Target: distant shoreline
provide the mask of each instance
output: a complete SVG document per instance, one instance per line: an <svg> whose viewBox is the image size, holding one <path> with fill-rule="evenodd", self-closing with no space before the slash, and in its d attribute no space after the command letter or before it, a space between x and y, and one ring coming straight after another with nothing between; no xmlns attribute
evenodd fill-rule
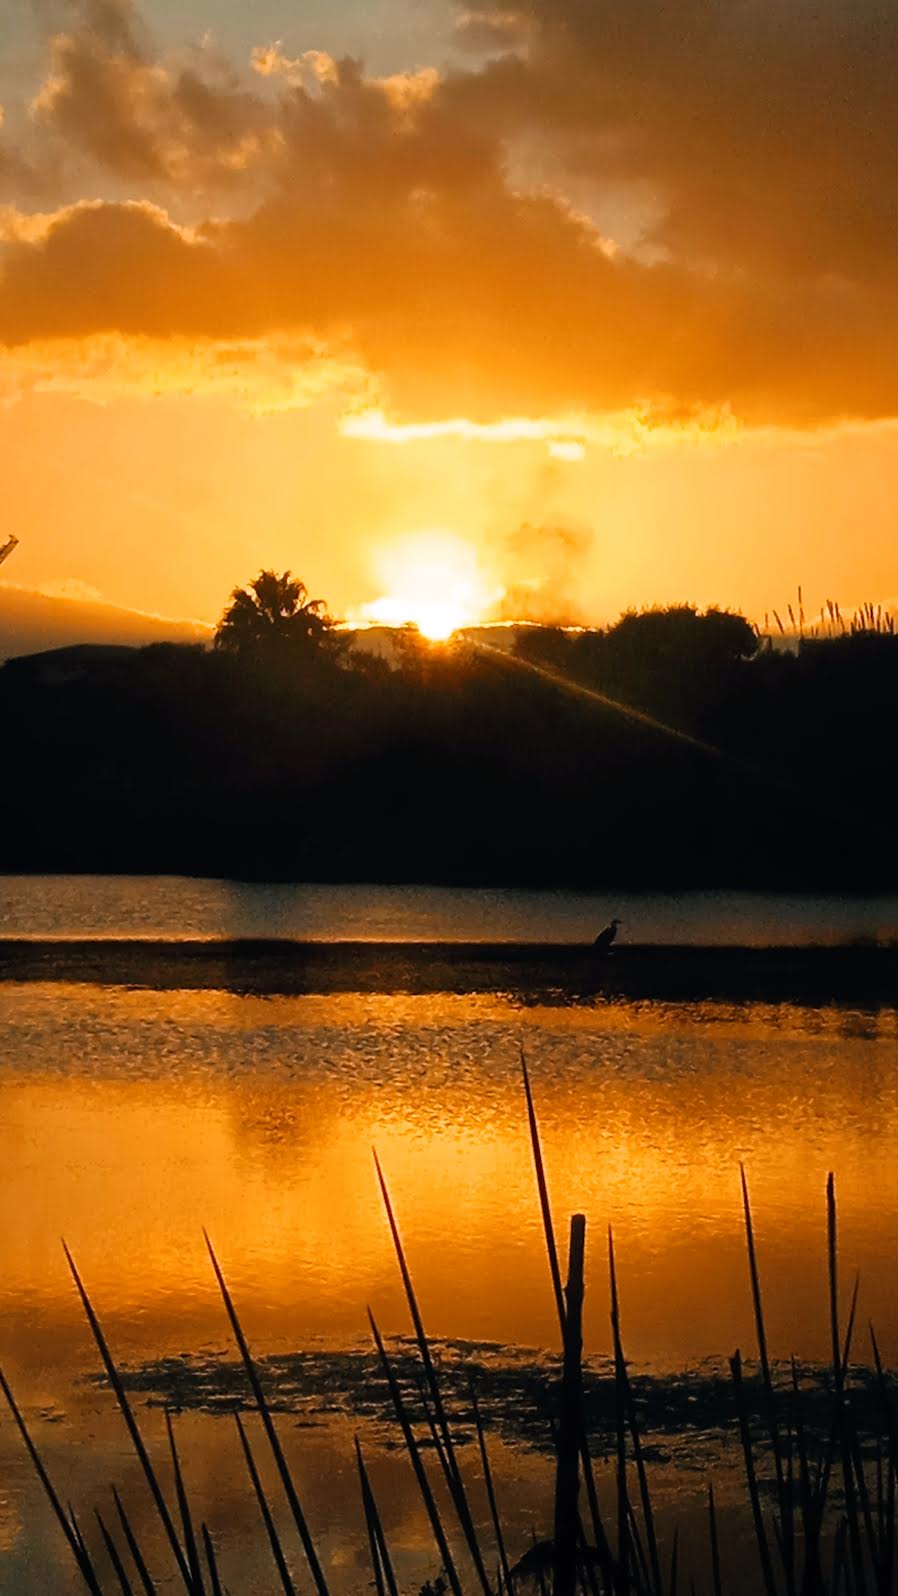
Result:
<svg viewBox="0 0 898 1596"><path fill-rule="evenodd" d="M134 986L160 990L224 990L255 995L289 995L343 993L502 993L522 1001L567 1002L647 998L686 1002L708 999L898 1008L898 945L782 946L761 947L624 944L603 958L582 943L317 941L276 939L167 940L114 939L19 939L0 940L0 982L39 982Z"/></svg>

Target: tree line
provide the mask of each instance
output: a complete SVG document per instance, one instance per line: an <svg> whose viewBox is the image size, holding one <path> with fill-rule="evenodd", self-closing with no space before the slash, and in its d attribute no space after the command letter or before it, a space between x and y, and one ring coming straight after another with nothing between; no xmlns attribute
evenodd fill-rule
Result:
<svg viewBox="0 0 898 1596"><path fill-rule="evenodd" d="M524 625L497 639L474 631L433 647L411 629L394 634L388 660L364 649L290 573L262 572L248 587L234 590L211 647L159 643L136 650L86 649L10 661L0 670L0 716L7 758L0 804L0 868L28 870L164 871L279 879L423 881L650 887L884 888L898 885L896 829L898 639L873 632L770 648L739 614L684 606L627 614L611 627L580 631Z"/></svg>

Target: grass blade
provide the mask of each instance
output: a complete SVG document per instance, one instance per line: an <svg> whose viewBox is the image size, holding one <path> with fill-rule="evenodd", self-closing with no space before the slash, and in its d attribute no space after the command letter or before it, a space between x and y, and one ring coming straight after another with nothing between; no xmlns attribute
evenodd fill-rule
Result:
<svg viewBox="0 0 898 1596"><path fill-rule="evenodd" d="M629 1521L631 1514L627 1483L626 1432L626 1410L623 1386L622 1358L619 1348L619 1337L615 1332L615 1398L616 1444L617 1544L617 1575L616 1584L621 1596L625 1596L629 1588L630 1553L629 1536ZM609 1253L613 1257L610 1226L609 1228ZM612 1318L615 1309L612 1304Z"/></svg>
<svg viewBox="0 0 898 1596"><path fill-rule="evenodd" d="M177 1499L181 1516L185 1550L195 1587L200 1596L205 1596L204 1582L192 1522L188 1500L176 1445L170 1411L165 1408L165 1419L172 1460Z"/></svg>
<svg viewBox="0 0 898 1596"><path fill-rule="evenodd" d="M769 1359L767 1339L751 1209L744 1164L740 1162L740 1175L752 1297L763 1388L776 1476L778 1509L780 1518L781 1552L787 1588L791 1596L795 1588L794 1561L794 1532L791 1492L787 1491L784 1477L781 1444L776 1414L776 1406Z"/></svg>
<svg viewBox="0 0 898 1596"><path fill-rule="evenodd" d="M509 1591L511 1585L510 1572L504 1536L502 1530L484 1430L473 1378L470 1379L469 1386L484 1480L497 1547L502 1586Z"/></svg>
<svg viewBox="0 0 898 1596"><path fill-rule="evenodd" d="M239 1412L235 1410L234 1416L246 1463L282 1586L286 1596L296 1596L294 1584L291 1578L281 1543L257 1468L248 1437L241 1420Z"/></svg>
<svg viewBox="0 0 898 1596"><path fill-rule="evenodd" d="M674 1530L671 1557L669 1581L668 1589L671 1596L677 1596L678 1584L678 1563L679 1541L679 1526L675 1526Z"/></svg>
<svg viewBox="0 0 898 1596"><path fill-rule="evenodd" d="M898 1434L891 1394L886 1380L879 1347L873 1323L869 1322L869 1332L877 1378L881 1411L887 1439L888 1472L881 1560L883 1589L890 1594L894 1583L895 1542L895 1512L896 1466L898 1462Z"/></svg>
<svg viewBox="0 0 898 1596"><path fill-rule="evenodd" d="M564 1335L566 1314L560 1269L538 1128L524 1051L522 1045L520 1051L522 1075L525 1093L531 1143L552 1286L555 1299L562 1339Z"/></svg>
<svg viewBox="0 0 898 1596"><path fill-rule="evenodd" d="M85 1584L94 1596L103 1596L90 1560L77 1529L77 1524L73 1527L65 1513L2 1370L0 1368L0 1386L35 1470L55 1516L62 1530Z"/></svg>
<svg viewBox="0 0 898 1596"><path fill-rule="evenodd" d="M68 1518L73 1531L82 1552L87 1556L87 1549L85 1540L83 1535L71 1499L67 1504Z"/></svg>
<svg viewBox="0 0 898 1596"><path fill-rule="evenodd" d="M833 1370L836 1396L836 1421L840 1443L847 1526L847 1536L853 1582L858 1596L865 1596L866 1584L860 1538L860 1530L853 1465L845 1404L845 1389L847 1358L843 1353L839 1328L838 1289L837 1211L834 1176L830 1171L827 1181L827 1240L830 1320Z"/></svg>
<svg viewBox="0 0 898 1596"><path fill-rule="evenodd" d="M196 1589L167 1505L104 1334L67 1244L62 1240L63 1249L89 1324L131 1440L145 1477L184 1584L190 1596L200 1596Z"/></svg>
<svg viewBox="0 0 898 1596"><path fill-rule="evenodd" d="M801 1408L801 1399L797 1367L794 1355L791 1360L792 1407L798 1460L798 1480L804 1547L804 1562L803 1591L817 1591L824 1587L820 1543L821 1517L818 1511L816 1494L812 1486L806 1437Z"/></svg>
<svg viewBox="0 0 898 1596"><path fill-rule="evenodd" d="M369 1307L368 1316L375 1343L388 1384L396 1413L405 1441L415 1475L446 1575L454 1596L462 1596L461 1586L438 1510L395 1374L386 1353L381 1335Z"/></svg>
<svg viewBox="0 0 898 1596"><path fill-rule="evenodd" d="M436 1455L448 1484L450 1473L450 1466L445 1451L442 1439L429 1403L425 1386L422 1381L417 1381L416 1385L422 1408Z"/></svg>
<svg viewBox="0 0 898 1596"><path fill-rule="evenodd" d="M356 1457L365 1514L369 1532L369 1540L372 1544L372 1561L375 1566L375 1574L380 1588L381 1582L385 1582L389 1596L398 1596L398 1587L381 1520L357 1436L355 1442Z"/></svg>
<svg viewBox="0 0 898 1596"><path fill-rule="evenodd" d="M116 1545L99 1511L95 1509L95 1516L123 1596L134 1596L133 1588L128 1578Z"/></svg>
<svg viewBox="0 0 898 1596"><path fill-rule="evenodd" d="M529 1131L549 1268L561 1335L563 1343L566 1312L542 1150L524 1049L520 1046L521 1067L527 1110ZM585 1430L581 1435L581 1460L592 1522L594 1540L606 1582L611 1584L613 1576L613 1558L601 1517L592 1464Z"/></svg>
<svg viewBox="0 0 898 1596"><path fill-rule="evenodd" d="M768 1596L777 1596L766 1529L763 1520L755 1471L750 1433L743 1387L741 1355L737 1349L730 1361L730 1365L735 1391L737 1412L745 1466L746 1480L765 1590Z"/></svg>
<svg viewBox="0 0 898 1596"><path fill-rule="evenodd" d="M120 1523L133 1561L146 1596L156 1596L156 1587L152 1580L138 1543L116 1487L111 1488Z"/></svg>
<svg viewBox="0 0 898 1596"><path fill-rule="evenodd" d="M201 1526L201 1532L211 1584L212 1596L223 1596L223 1590L218 1569L214 1544L206 1524L203 1522Z"/></svg>
<svg viewBox="0 0 898 1596"><path fill-rule="evenodd" d="M204 1237L228 1317L259 1411L266 1434L316 1588L319 1596L329 1596L327 1585L307 1523L251 1354L233 1302L208 1234L204 1231Z"/></svg>
<svg viewBox="0 0 898 1596"><path fill-rule="evenodd" d="M652 1586L657 1596L662 1596L663 1586L652 1505L634 1402L622 1343L615 1259L612 1233L609 1226L608 1240L611 1301L611 1318L614 1348L616 1381L619 1383L626 1417L632 1440L651 1570Z"/></svg>
<svg viewBox="0 0 898 1596"><path fill-rule="evenodd" d="M847 1381L852 1343L858 1302L860 1279L859 1272L856 1272L851 1297L848 1320L843 1344L842 1357L842 1373L843 1383Z"/></svg>
<svg viewBox="0 0 898 1596"><path fill-rule="evenodd" d="M377 1596L386 1596L386 1588L380 1555L380 1550L375 1532L365 1485L365 1479L362 1470L361 1456L358 1445L358 1439L356 1436L357 1465L359 1472L360 1486L369 1550L369 1556L374 1577Z"/></svg>
<svg viewBox="0 0 898 1596"><path fill-rule="evenodd" d="M376 1150L372 1150L379 1184L398 1261L407 1301L442 1443L438 1452L453 1502L484 1596L493 1596L458 1464L426 1333L388 1190Z"/></svg>

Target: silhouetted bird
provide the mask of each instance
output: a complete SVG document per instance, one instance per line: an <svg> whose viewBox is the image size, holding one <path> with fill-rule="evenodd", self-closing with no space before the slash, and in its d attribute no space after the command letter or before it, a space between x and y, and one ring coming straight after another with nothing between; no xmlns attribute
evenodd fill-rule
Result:
<svg viewBox="0 0 898 1596"><path fill-rule="evenodd" d="M597 952L605 952L609 950L617 934L617 929L622 922L617 918L613 918L609 924L596 936L593 946Z"/></svg>

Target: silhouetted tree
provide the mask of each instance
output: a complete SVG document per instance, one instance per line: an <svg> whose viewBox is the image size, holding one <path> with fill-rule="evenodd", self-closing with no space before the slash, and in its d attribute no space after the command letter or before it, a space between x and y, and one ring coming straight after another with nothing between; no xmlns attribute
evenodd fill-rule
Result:
<svg viewBox="0 0 898 1596"><path fill-rule="evenodd" d="M703 613L688 604L626 612L607 634L610 653L620 659L631 657L644 668L656 666L683 668L718 668L754 656L758 647L758 636L744 616L712 607Z"/></svg>
<svg viewBox="0 0 898 1596"><path fill-rule="evenodd" d="M529 625L520 629L514 637L514 651L521 658L531 663L547 665L564 672L571 672L572 635L561 626Z"/></svg>
<svg viewBox="0 0 898 1596"><path fill-rule="evenodd" d="M215 634L215 646L242 658L262 663L307 661L319 655L333 644L333 623L323 600L311 599L304 584L288 570L279 576L274 570L264 570L245 588L235 588Z"/></svg>
<svg viewBox="0 0 898 1596"><path fill-rule="evenodd" d="M75 648L7 661L0 669L0 723L13 782L0 791L0 869L151 871L308 879L651 886L894 887L898 882L893 813L898 776L898 739L889 734L898 706L898 638L873 633L756 651L756 638L742 617L682 608L627 616L606 631L526 628L518 654L469 646L436 647L412 632L401 634L390 659L341 651L346 636L292 575L264 572L230 599L213 651L201 647ZM713 755L621 711L630 705L723 751ZM558 676L596 688L606 702L562 690ZM552 667L547 673L520 669L521 657Z"/></svg>

